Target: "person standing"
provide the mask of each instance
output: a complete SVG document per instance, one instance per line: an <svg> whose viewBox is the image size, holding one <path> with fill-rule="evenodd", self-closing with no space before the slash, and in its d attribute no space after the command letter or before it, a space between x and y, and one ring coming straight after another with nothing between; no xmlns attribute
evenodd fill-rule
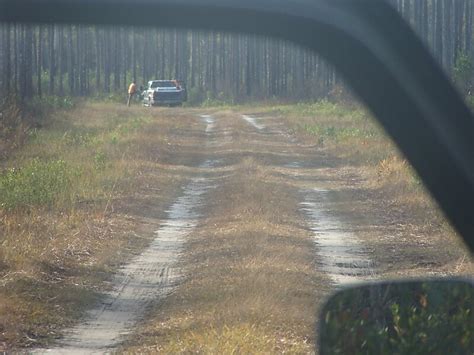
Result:
<svg viewBox="0 0 474 355"><path fill-rule="evenodd" d="M133 97L136 93L137 89L136 84L133 82L132 82L129 87L128 92L128 99L127 106L130 107L131 103L131 101Z"/></svg>

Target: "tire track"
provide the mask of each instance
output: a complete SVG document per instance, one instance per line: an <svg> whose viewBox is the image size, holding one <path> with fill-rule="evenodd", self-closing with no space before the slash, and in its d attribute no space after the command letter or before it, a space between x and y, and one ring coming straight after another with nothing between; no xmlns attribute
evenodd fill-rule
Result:
<svg viewBox="0 0 474 355"><path fill-rule="evenodd" d="M361 241L351 232L351 227L339 219L330 208L330 197L331 191L317 186L317 180L314 187L301 189L300 193L303 198L299 205L300 212L304 215L312 233L314 242L316 246L318 264L330 278L335 286L365 281L375 276L375 268L368 252ZM260 118L243 115L240 117L257 129L258 133L272 133L283 137L292 144L297 144L297 140L292 136L278 128L273 127L267 128ZM297 170L305 165L296 156L281 166L288 169ZM292 177L300 175L296 172Z"/></svg>
<svg viewBox="0 0 474 355"><path fill-rule="evenodd" d="M170 294L179 282L180 274L177 264L187 236L191 233L198 224L200 216L198 209L205 203L206 195L210 190L216 187L215 180L202 174L193 178L184 188L182 194L170 207L166 212L167 216L159 229L155 232L156 237L147 249L142 253L134 258L120 270L113 280L114 290L106 294L100 305L88 312L84 321L66 332L66 336L59 342L58 346L50 349L40 349L33 353L62 354L86 354L105 353L113 351L133 329L134 325L143 317L148 306L153 302ZM215 122L212 117L207 115L200 117L206 125L206 145L209 144L209 136L214 132ZM211 170L218 164L218 160L207 160L199 166L199 170Z"/></svg>

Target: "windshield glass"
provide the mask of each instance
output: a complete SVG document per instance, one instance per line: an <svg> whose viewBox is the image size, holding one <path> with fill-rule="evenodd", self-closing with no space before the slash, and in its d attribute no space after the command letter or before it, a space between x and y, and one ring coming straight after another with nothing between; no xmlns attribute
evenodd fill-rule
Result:
<svg viewBox="0 0 474 355"><path fill-rule="evenodd" d="M172 81L155 81L151 83L151 88L176 88L176 82Z"/></svg>
<svg viewBox="0 0 474 355"><path fill-rule="evenodd" d="M320 304L334 291L353 283L411 277L474 276L472 257L407 160L331 63L304 47L280 39L253 34L168 28L7 23L0 25L0 351L102 353L314 353ZM389 0L426 45L467 104L474 108L473 2L468 0ZM473 329L467 329L466 344L474 342ZM374 90L373 95L385 101L384 92ZM452 331L440 324L440 335ZM411 346L424 336L407 339ZM147 90L151 88L179 88L179 90Z"/></svg>

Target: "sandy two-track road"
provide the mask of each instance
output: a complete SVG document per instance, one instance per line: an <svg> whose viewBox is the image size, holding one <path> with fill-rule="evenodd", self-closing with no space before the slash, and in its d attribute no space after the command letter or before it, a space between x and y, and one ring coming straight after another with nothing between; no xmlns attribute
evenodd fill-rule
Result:
<svg viewBox="0 0 474 355"><path fill-rule="evenodd" d="M274 350L294 349L311 351L314 341L312 330L320 302L330 291L343 284L398 275L449 274L455 272L452 267L456 257L438 253L444 242L438 238L428 239L419 229L416 237L410 238L405 227L409 222L393 216L390 211L378 209L379 204L365 189L363 180L343 161L329 156L317 146L300 143L278 117L234 111L181 110L180 114L192 115L199 124L184 133L193 137L193 175L184 184L159 221L160 226L148 248L121 268L113 281L113 290L73 328L66 330L64 338L49 349L37 349L37 353L102 353L112 351L167 351L181 341L183 347L207 326L213 329L239 329L239 322L266 336L276 335L269 346ZM173 343L172 339L182 339L167 347L152 342ZM262 319L273 319L267 325ZM279 324L286 317L288 323ZM165 114L172 116L172 109Z"/></svg>

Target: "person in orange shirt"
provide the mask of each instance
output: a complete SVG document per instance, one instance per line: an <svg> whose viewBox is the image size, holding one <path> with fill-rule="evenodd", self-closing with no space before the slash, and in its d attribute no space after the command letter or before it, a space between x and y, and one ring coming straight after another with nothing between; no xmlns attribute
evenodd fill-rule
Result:
<svg viewBox="0 0 474 355"><path fill-rule="evenodd" d="M131 101L133 97L136 93L137 89L136 84L133 82L132 82L129 87L128 92L128 99L127 106L130 107L131 103Z"/></svg>

